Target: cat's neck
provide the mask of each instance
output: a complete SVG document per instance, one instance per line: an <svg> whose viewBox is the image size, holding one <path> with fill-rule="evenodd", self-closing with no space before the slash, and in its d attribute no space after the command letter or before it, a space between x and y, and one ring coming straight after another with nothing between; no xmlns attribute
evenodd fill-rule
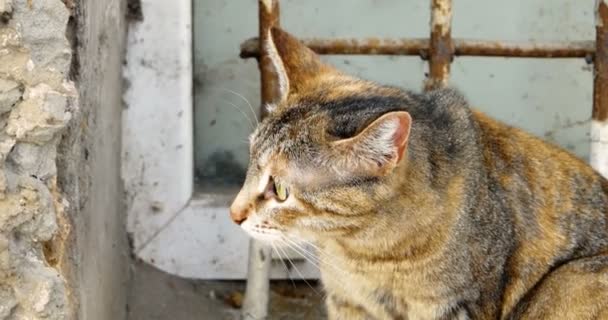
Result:
<svg viewBox="0 0 608 320"><path fill-rule="evenodd" d="M402 177L394 177L392 182L396 193L386 204L369 213L374 216L371 225L347 236L331 239L335 244L335 248L341 248L342 254L348 255L354 259L366 258L371 260L393 258L418 260L442 252L441 247L445 247L452 231L459 218L459 211L464 206L461 202L463 198L460 193L463 189L464 177L456 175L451 178L446 187L439 190L434 188L433 184L426 178L426 173L409 169L405 166L398 168L397 174Z"/></svg>

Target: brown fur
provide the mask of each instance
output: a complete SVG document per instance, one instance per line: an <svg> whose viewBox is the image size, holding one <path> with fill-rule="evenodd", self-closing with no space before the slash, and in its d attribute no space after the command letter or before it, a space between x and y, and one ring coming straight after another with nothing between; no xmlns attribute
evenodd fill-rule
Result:
<svg viewBox="0 0 608 320"><path fill-rule="evenodd" d="M284 97L252 135L250 168L244 185L231 208L233 217L246 217L238 222L252 235L277 243L304 240L316 243L330 319L608 319L608 182L585 163L566 151L470 109L460 94L450 88L418 94L349 77L320 62L317 56L283 31L274 29L270 38L274 46L270 52L278 70L285 70ZM289 197L285 202L259 195L270 186L269 177L289 187Z"/></svg>

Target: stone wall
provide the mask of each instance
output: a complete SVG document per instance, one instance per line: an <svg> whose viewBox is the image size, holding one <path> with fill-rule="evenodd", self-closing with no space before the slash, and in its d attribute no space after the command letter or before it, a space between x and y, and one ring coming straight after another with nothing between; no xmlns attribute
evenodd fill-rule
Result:
<svg viewBox="0 0 608 320"><path fill-rule="evenodd" d="M0 0L0 45L0 292L0 319L67 319L74 311L70 296L70 289L62 272L63 257L60 248L64 246L64 237L69 231L69 224L61 223L65 218L65 209L68 204L57 187L56 155L62 132L77 110L77 92L73 83L68 79L71 62L70 42L65 38L70 11L60 0L39 1L15 0Z"/></svg>
<svg viewBox="0 0 608 320"><path fill-rule="evenodd" d="M70 0L0 0L0 319L125 319L125 287L127 276L127 251L122 204L122 192L119 174L121 97L122 85L120 70L123 55L125 27L123 6L119 0L96 1L86 0L75 2Z"/></svg>

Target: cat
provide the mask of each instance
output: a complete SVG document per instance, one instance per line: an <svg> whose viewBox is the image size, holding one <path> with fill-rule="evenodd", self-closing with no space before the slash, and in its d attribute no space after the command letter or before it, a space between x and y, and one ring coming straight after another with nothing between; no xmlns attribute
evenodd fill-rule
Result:
<svg viewBox="0 0 608 320"><path fill-rule="evenodd" d="M250 162L244 184L230 207L232 219L253 237L271 243L310 241L318 247L322 283L327 294L326 305L329 319L608 319L608 182L588 165L570 153L472 109L458 91L449 88L417 93L348 76L321 61L317 55L285 31L274 27L263 44L278 78L280 99L268 107L268 115L250 136Z"/></svg>

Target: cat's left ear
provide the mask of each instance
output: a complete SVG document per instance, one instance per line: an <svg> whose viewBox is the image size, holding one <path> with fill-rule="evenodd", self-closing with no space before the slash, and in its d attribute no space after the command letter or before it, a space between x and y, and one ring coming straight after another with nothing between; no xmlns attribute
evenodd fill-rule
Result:
<svg viewBox="0 0 608 320"><path fill-rule="evenodd" d="M411 129L412 119L409 113L404 111L390 112L380 117L367 126L366 128L354 137L333 142L332 146L335 152L337 152L336 156L342 159L339 163L346 168L340 168L340 170L353 174L357 174L377 176L382 176L391 172L399 163L403 158L406 153Z"/></svg>
<svg viewBox="0 0 608 320"><path fill-rule="evenodd" d="M330 73L337 73L337 71L330 66L323 63L320 59L318 55L294 37L281 29L274 27L269 30L265 43L263 43L265 50L279 81L279 92L280 100L274 102L281 102L286 101L288 96L303 91L307 87L313 86L324 76Z"/></svg>

